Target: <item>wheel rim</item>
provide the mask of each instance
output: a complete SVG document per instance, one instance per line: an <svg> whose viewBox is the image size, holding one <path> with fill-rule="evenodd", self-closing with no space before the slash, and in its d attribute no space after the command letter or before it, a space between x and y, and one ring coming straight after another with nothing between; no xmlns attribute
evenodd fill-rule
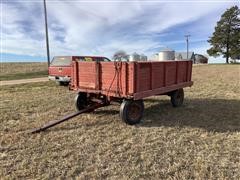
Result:
<svg viewBox="0 0 240 180"><path fill-rule="evenodd" d="M129 118L134 121L137 120L141 117L141 106L135 103L134 103L129 107L128 116Z"/></svg>

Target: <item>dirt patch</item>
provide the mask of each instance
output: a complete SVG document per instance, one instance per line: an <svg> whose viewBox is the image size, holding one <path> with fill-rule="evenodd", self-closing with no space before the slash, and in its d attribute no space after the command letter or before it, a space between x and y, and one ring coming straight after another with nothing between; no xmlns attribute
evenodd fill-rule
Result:
<svg viewBox="0 0 240 180"><path fill-rule="evenodd" d="M7 85L13 85L22 84L29 83L40 82L44 82L48 81L48 77L44 77L40 78L36 78L26 79L14 80L4 81L0 81L0 85L2 86Z"/></svg>

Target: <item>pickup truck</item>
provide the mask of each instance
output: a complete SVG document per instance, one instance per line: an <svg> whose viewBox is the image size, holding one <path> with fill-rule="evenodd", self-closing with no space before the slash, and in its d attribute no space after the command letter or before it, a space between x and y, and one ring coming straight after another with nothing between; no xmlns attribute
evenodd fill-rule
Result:
<svg viewBox="0 0 240 180"><path fill-rule="evenodd" d="M71 65L72 61L89 61L87 62L96 61L103 61L108 62L110 61L108 58L100 56L55 56L51 62L49 67L48 69L49 77L48 75L49 80L57 81L55 82L58 84L67 86L69 83L71 79Z"/></svg>

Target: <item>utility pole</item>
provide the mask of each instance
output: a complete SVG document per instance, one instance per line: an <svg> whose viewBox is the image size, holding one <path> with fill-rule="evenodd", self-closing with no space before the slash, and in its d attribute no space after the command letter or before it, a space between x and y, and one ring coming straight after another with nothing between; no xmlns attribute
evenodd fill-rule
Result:
<svg viewBox="0 0 240 180"><path fill-rule="evenodd" d="M46 1L46 0L43 0L44 5L44 9L45 23L45 27L46 41L47 55L48 66L50 66L50 56L49 45L48 30L47 14Z"/></svg>
<svg viewBox="0 0 240 180"><path fill-rule="evenodd" d="M187 59L188 61L188 57L189 47L189 39L190 35L188 34L186 35L185 36L187 44Z"/></svg>

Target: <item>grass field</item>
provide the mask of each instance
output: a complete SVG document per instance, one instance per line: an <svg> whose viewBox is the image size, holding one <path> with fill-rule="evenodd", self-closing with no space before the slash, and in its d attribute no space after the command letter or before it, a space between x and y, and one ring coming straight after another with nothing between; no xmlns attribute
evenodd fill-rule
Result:
<svg viewBox="0 0 240 180"><path fill-rule="evenodd" d="M48 75L48 70L47 63L37 63L35 62L31 63L27 63L21 62L23 63L1 63L0 68L0 81L7 80L23 79L28 78L32 78L43 77Z"/></svg>
<svg viewBox="0 0 240 180"><path fill-rule="evenodd" d="M173 108L170 103L169 98L164 96L149 98L145 100L145 112L142 124L130 127L119 120L119 105L114 105L102 108L93 113L82 115L42 133L32 135L26 133L31 129L57 118L74 111L73 99L75 95L66 88L57 86L51 82L1 87L0 148L0 179L31 179L35 178L42 179L49 179L59 177L65 178L102 179L186 179L240 179L240 92L239 87L240 65L202 65L193 67L193 77L194 83L193 88L185 88L185 104L179 108Z"/></svg>

